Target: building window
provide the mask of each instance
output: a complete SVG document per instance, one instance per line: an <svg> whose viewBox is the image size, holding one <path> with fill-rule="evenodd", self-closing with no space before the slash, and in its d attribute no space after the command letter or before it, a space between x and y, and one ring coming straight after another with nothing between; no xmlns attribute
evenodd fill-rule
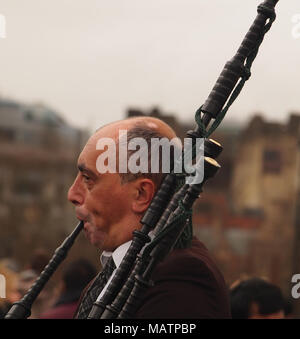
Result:
<svg viewBox="0 0 300 339"><path fill-rule="evenodd" d="M281 156L280 152L277 150L265 150L263 153L263 171L266 175L267 173L272 174L279 174L281 170L282 165Z"/></svg>
<svg viewBox="0 0 300 339"><path fill-rule="evenodd" d="M34 119L34 114L29 110L28 110L24 112L24 119L27 121L33 121Z"/></svg>

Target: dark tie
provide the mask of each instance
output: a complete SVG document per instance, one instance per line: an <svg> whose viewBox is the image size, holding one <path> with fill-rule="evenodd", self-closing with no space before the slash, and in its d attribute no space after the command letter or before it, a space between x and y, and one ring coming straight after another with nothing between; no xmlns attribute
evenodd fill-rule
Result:
<svg viewBox="0 0 300 339"><path fill-rule="evenodd" d="M112 255L108 260L104 268L96 277L94 281L90 287L88 289L83 299L79 308L78 313L76 318L79 319L86 319L88 316L94 303L98 297L102 289L104 288L112 273L116 267L113 260Z"/></svg>

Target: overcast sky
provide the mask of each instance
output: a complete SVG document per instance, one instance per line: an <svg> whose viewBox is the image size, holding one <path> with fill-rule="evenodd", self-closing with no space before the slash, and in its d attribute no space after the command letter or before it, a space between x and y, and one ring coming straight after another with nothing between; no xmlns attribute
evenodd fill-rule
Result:
<svg viewBox="0 0 300 339"><path fill-rule="evenodd" d="M0 14L6 18L6 39L0 39L0 95L26 103L42 102L59 111L66 120L74 125L93 129L105 123L123 118L127 107L146 109L159 105L163 111L175 114L180 120L193 119L195 110L204 102L224 65L235 53L256 15L256 7L263 0L78 0L2 0L0 4ZM252 69L252 76L228 114L227 119L246 121L253 112L262 111L269 119L284 120L291 111L300 111L300 0L280 0L276 7L277 19L267 35Z"/></svg>

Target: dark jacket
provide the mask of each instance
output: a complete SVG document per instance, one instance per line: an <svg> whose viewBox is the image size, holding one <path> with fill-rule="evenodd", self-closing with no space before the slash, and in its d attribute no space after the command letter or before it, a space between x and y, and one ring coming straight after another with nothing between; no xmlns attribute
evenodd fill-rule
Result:
<svg viewBox="0 0 300 339"><path fill-rule="evenodd" d="M143 319L185 319L216 318L230 318L229 294L223 277L206 248L198 239L194 238L191 247L186 249L175 249L154 269L152 279L154 286L149 288L142 299L141 305L136 312L135 318ZM91 282L86 288L82 295L84 294Z"/></svg>
<svg viewBox="0 0 300 339"><path fill-rule="evenodd" d="M157 318L173 319L210 318L231 318L228 291L223 277L205 246L198 240L194 237L191 247L186 249L175 249L156 267L153 273L152 278L154 286L148 289L136 314L136 318L146 318L150 319Z"/></svg>

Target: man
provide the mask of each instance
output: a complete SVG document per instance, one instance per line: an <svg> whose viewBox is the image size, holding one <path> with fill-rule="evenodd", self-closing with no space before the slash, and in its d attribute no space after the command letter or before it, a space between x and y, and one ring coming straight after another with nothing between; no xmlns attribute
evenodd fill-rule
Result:
<svg viewBox="0 0 300 339"><path fill-rule="evenodd" d="M114 265L118 267L128 248L132 239L132 231L141 228L140 221L156 192L162 180L162 173L98 173L99 157L107 150L99 149L99 141L111 138L117 144L124 141L119 140L120 131L126 130L128 139L139 137L145 139L149 145L151 138L166 138L170 140L176 137L175 132L166 124L159 119L140 117L116 122L105 126L100 129L90 138L79 157L78 162L79 173L69 191L68 198L75 206L77 218L83 221L85 233L91 244L103 250L102 257L102 264L106 264L111 257ZM174 250L153 272L154 287L149 288L143 299L142 303L135 316L139 318L218 318L230 317L229 304L226 287L222 276L202 243L194 239L191 248ZM92 306L87 303L89 292L97 287L96 279L91 285L84 297L77 313L77 318L86 318Z"/></svg>
<svg viewBox="0 0 300 339"><path fill-rule="evenodd" d="M281 319L285 318L285 302L280 288L273 284L260 278L252 278L243 280L233 284L230 292L232 317L236 319Z"/></svg>

